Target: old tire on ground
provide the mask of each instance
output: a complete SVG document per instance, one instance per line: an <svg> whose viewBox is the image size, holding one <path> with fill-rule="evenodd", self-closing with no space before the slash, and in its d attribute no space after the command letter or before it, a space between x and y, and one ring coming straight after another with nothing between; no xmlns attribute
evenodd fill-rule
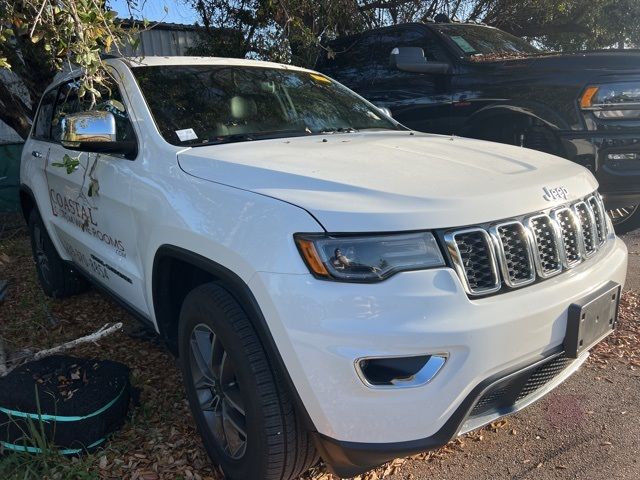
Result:
<svg viewBox="0 0 640 480"><path fill-rule="evenodd" d="M269 362L265 351L249 318L232 296L215 282L199 286L188 294L181 309L179 331L179 353L185 386L193 415L209 456L224 471L226 478L233 480L256 479L275 480L296 478L314 464L318 457L309 434L296 413L290 396L277 372Z"/></svg>
<svg viewBox="0 0 640 480"><path fill-rule="evenodd" d="M60 258L49 236L38 211L34 209L30 214L28 224L33 257L36 265L38 279L42 289L47 296L57 298L62 298L85 292L89 287L89 283L85 278Z"/></svg>
<svg viewBox="0 0 640 480"><path fill-rule="evenodd" d="M617 208L608 210L608 214L610 215L616 234L625 234L637 229L640 228L640 205L636 204L630 206Z"/></svg>

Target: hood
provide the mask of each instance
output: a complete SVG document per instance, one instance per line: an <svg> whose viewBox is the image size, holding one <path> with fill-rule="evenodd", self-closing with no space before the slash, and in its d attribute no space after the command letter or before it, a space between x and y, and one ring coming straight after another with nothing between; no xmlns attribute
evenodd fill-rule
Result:
<svg viewBox="0 0 640 480"><path fill-rule="evenodd" d="M596 190L596 180L587 170L571 162L533 150L476 140L406 132L364 132L359 133L301 137L196 147L177 154L180 167L193 176L279 199L306 209L330 232L380 232L455 227L497 220L545 209L559 203L545 201L543 189L565 186L570 201Z"/></svg>
<svg viewBox="0 0 640 480"><path fill-rule="evenodd" d="M640 50L600 50L569 53L547 54L535 55L517 58L497 58L489 56L483 62L483 57L479 57L472 63L481 64L494 64L498 63L508 68L530 68L536 71L567 71L574 72L579 71L588 72L594 75L608 74L640 73Z"/></svg>

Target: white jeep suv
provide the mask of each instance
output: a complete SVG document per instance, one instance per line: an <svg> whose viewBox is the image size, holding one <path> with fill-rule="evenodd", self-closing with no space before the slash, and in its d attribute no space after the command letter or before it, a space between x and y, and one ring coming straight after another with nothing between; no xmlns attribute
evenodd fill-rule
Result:
<svg viewBox="0 0 640 480"><path fill-rule="evenodd" d="M620 290L626 275L627 252L604 213L595 178L581 166L537 151L480 141L417 133L404 128L365 100L324 75L297 67L235 59L147 57L141 60L108 60L115 82L94 107L80 94L79 71L58 78L44 94L21 164L21 204L29 226L39 279L45 292L55 298L78 293L91 281L156 330L180 358L186 391L206 450L230 479L293 479L321 457L340 476L352 476L390 459L441 446L454 437L529 405L563 381L586 360L589 348L614 329Z"/></svg>

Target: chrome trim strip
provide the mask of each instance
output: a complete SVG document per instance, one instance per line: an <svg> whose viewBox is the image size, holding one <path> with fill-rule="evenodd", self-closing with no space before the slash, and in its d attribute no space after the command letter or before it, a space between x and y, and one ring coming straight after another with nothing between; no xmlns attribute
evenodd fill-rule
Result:
<svg viewBox="0 0 640 480"><path fill-rule="evenodd" d="M586 212L589 217L589 221L591 222L591 234L593 241L593 249L590 251L587 250L587 247L584 241L584 230L581 235L583 246L584 255L585 259L590 258L596 254L598 249L598 236L597 229L595 223L595 219L594 214L590 206L584 201L580 201L572 204L572 209L577 217L578 222L582 228L582 222L580 219L580 215L578 210L580 206L584 206Z"/></svg>
<svg viewBox="0 0 640 480"><path fill-rule="evenodd" d="M497 262L494 245L490 235L484 228L470 228L448 232L444 236L447 247L455 269L462 282L464 288L467 294L473 296L478 296L498 292L502 287ZM456 241L456 236L469 233L478 233L484 238L489 256L490 266L495 281L493 287L481 289L471 289L466 271L461 259L461 254Z"/></svg>
<svg viewBox="0 0 640 480"><path fill-rule="evenodd" d="M536 271L533 259L534 255L532 245L531 237L523 225L518 221L508 221L490 227L490 232L494 241L499 261L500 268L504 282L510 287L513 288L524 286L534 282L536 278ZM517 281L512 280L509 272L508 263L501 234L499 229L509 226L517 226L524 241L526 246L528 257L528 264L530 275L528 279Z"/></svg>
<svg viewBox="0 0 640 480"><path fill-rule="evenodd" d="M596 231L598 236L598 248L602 246L606 241L607 236L606 232L607 228L605 214L603 207L596 196L597 195L591 195L586 199L586 203L590 206L594 214L594 219L596 214L600 220L601 230L596 227Z"/></svg>
<svg viewBox="0 0 640 480"><path fill-rule="evenodd" d="M584 257L584 246L582 236L582 231L579 220L576 217L572 209L568 207L563 207L551 211L550 216L558 225L560 229L560 239L564 254L564 265L567 269L575 267L583 261ZM571 222L575 231L576 239L578 250L578 259L571 261L567 258L567 246L564 241L564 234L561 221L557 216L565 212L568 214Z"/></svg>
<svg viewBox="0 0 640 480"><path fill-rule="evenodd" d="M606 210L603 199L599 192L596 192L595 195L598 201L598 203L604 214L603 218L605 222L605 235L607 240L610 235L615 233L612 227L612 223L610 222L610 218Z"/></svg>
<svg viewBox="0 0 640 480"><path fill-rule="evenodd" d="M423 354L387 356L365 357L357 358L354 362L355 369L357 374L360 379L368 388L386 390L390 389L411 388L416 388L426 385L432 381L443 368L449 357L449 353L444 353L430 354L427 353ZM397 380L390 385L375 385L369 382L360 365L361 361L378 360L401 358L419 357L420 356L428 356L430 357L422 368L413 376L405 380Z"/></svg>
<svg viewBox="0 0 640 480"><path fill-rule="evenodd" d="M558 224L549 216L544 214L540 214L529 217L525 220L525 225L529 232L533 240L536 253L534 259L538 276L543 279L550 278L562 272L565 261L564 252L560 247L562 244L561 233ZM558 260L558 268L550 271L545 271L542 262L540 254L540 246L538 238L535 233L535 229L532 223L537 219L543 219L549 222L549 224L552 230L555 243L555 253Z"/></svg>

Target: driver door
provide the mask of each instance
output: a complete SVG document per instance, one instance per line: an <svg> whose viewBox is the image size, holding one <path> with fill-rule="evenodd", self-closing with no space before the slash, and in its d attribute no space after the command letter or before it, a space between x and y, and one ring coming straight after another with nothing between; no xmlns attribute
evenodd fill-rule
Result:
<svg viewBox="0 0 640 480"><path fill-rule="evenodd" d="M80 81L73 80L64 84L59 88L53 114L51 131L52 143L46 159L46 175L53 218L53 230L67 254L82 271L143 315L148 316L148 309L143 296L140 258L134 248L135 244L136 228L129 204L132 174L130 166L133 161L117 154L83 152L67 149L61 144L62 120L65 116L91 109L88 95L79 98ZM105 89L93 109L110 111L116 119L117 140L129 140L136 137L117 86L112 85L110 91Z"/></svg>

